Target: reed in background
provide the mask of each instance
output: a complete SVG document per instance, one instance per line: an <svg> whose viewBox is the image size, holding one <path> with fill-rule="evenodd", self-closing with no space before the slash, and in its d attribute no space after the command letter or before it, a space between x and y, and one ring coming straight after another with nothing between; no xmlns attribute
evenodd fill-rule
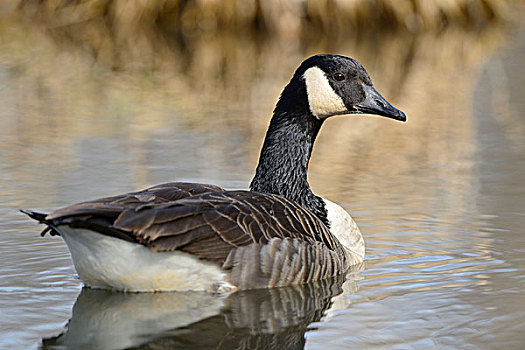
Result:
<svg viewBox="0 0 525 350"><path fill-rule="evenodd" d="M193 49L193 41L201 39L212 40L218 35L233 35L237 38L248 38L259 43L269 40L280 40L286 42L330 42L333 49L339 41L367 37L375 40L386 32L401 31L413 33L426 32L442 32L445 28L455 27L478 31L497 22L506 22L512 15L512 0L347 0L180 0L139 1L114 0L20 0L11 4L11 9L23 18L40 24L61 42L72 42L116 69L127 69L141 65L145 56L163 54L175 51L186 54Z"/></svg>

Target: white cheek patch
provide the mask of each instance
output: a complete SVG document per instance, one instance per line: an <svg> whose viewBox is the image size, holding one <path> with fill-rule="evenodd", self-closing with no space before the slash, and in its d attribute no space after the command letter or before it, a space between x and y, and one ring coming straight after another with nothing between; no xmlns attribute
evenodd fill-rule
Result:
<svg viewBox="0 0 525 350"><path fill-rule="evenodd" d="M311 67L305 71L303 76L305 80L309 106L310 110L314 116L320 119L328 117L332 115L348 113L348 111L342 99L332 88L324 72L319 67Z"/></svg>

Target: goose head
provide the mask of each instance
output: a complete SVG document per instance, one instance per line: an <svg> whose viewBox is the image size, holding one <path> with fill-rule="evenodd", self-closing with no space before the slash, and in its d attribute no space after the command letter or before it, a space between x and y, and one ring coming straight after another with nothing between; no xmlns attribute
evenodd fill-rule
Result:
<svg viewBox="0 0 525 350"><path fill-rule="evenodd" d="M334 115L351 114L372 114L386 117L405 122L406 118L404 113L390 104L373 86L371 79L363 66L355 60L344 56L334 55L316 55L305 60L296 71L292 79L283 92L283 96L292 90L305 90L306 94L309 112L317 119L322 120ZM283 99L297 101L297 99Z"/></svg>

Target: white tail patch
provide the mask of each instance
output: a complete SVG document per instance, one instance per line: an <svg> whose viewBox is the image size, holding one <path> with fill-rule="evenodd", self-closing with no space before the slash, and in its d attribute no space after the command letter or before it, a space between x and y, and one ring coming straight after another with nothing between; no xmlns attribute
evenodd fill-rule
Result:
<svg viewBox="0 0 525 350"><path fill-rule="evenodd" d="M308 99L310 110L314 116L320 119L328 117L332 115L348 113L348 111L342 99L332 88L324 72L319 67L311 67L305 71L303 76L305 80Z"/></svg>
<svg viewBox="0 0 525 350"><path fill-rule="evenodd" d="M357 225L350 215L340 206L326 199L323 199L325 203L325 207L327 211L327 217L330 223L330 231L340 242L349 254L350 258L349 263L352 265L363 262L365 253L365 244L361 233Z"/></svg>

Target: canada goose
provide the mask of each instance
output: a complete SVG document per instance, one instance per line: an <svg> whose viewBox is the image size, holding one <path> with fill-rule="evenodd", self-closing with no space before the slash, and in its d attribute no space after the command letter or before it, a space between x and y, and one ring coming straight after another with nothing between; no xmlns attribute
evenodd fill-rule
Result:
<svg viewBox="0 0 525 350"><path fill-rule="evenodd" d="M160 185L136 192L81 203L56 210L49 215L30 211L23 212L47 226L41 234L61 235L69 248L78 275L87 286L128 291L202 290L216 292L273 287L305 283L334 276L346 271L349 266L362 262L364 258L364 240L356 224L349 214L339 206L313 194L307 181L307 168L315 139L324 121L332 115L368 113L406 121L405 114L394 107L374 89L370 78L361 64L351 58L335 55L315 55L303 61L279 97L264 141L255 175L249 190L228 191L213 185L174 182Z"/></svg>

